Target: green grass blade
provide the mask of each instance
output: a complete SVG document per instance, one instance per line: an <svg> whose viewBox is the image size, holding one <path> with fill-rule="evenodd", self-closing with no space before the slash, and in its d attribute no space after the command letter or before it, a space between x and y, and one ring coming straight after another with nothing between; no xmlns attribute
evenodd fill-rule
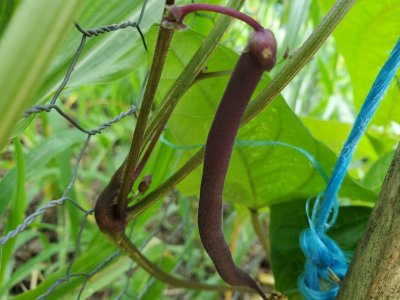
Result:
<svg viewBox="0 0 400 300"><path fill-rule="evenodd" d="M42 141L40 145L27 154L26 159L26 168L27 172L26 177L28 181L36 176L52 158L56 157L59 153L80 142L83 142L84 136L82 133L73 129L69 129L67 130L59 131L57 136L53 136ZM14 183L16 179L16 169L11 169L2 179L0 182L0 215L2 215L7 208L11 200L12 192L14 188Z"/></svg>
<svg viewBox="0 0 400 300"><path fill-rule="evenodd" d="M10 22L0 41L0 89L2 96L0 103L0 109L2 116L0 123L0 149L5 144L23 110L30 105L51 61L67 30L71 25L78 7L81 1L77 0L25 0L18 8Z"/></svg>
<svg viewBox="0 0 400 300"><path fill-rule="evenodd" d="M15 138L14 141L15 150L16 170L16 186L11 208L5 226L5 232L15 229L23 220L26 207L26 197L25 182L26 178L25 165L25 159L23 153L22 146L19 138ZM2 286L4 281L7 276L8 268L10 261L14 248L16 242L18 237L16 237L3 246L2 250L2 254L0 258L0 286Z"/></svg>
<svg viewBox="0 0 400 300"><path fill-rule="evenodd" d="M0 1L0 36L2 35L14 11L19 4L21 0L2 0L4 1Z"/></svg>

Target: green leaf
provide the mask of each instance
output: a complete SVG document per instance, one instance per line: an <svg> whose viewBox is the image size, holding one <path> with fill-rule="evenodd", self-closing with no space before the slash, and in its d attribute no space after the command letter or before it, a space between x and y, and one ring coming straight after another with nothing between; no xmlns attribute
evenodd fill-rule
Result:
<svg viewBox="0 0 400 300"><path fill-rule="evenodd" d="M8 291L14 286L32 274L33 270L44 270L46 267L46 261L50 260L52 256L57 254L61 250L62 244L52 244L52 245L45 247L42 252L39 253L34 257L25 262L16 270L12 273L10 277L0 288L0 295L4 295Z"/></svg>
<svg viewBox="0 0 400 300"><path fill-rule="evenodd" d="M15 138L14 141L15 150L16 170L16 174L15 189L12 204L3 232L8 232L15 229L18 225L22 222L25 215L26 205L25 176L25 161L21 143L19 138ZM12 272L8 268L10 264L14 248L18 237L15 237L2 247L0 251L2 251L0 259L0 286L2 286L4 282L10 274Z"/></svg>
<svg viewBox="0 0 400 300"><path fill-rule="evenodd" d="M383 0L379 1L371 0L365 0L363 1L357 1L346 17L335 30L334 35L338 50L344 57L346 61L346 65L351 77L355 105L359 110L376 76L388 57L391 50L394 46L400 35L400 2L397 0ZM393 120L400 122L400 106L397 105L400 99L400 90L394 86L388 92L371 123L386 126ZM318 2L322 8L326 13L334 1L319 0Z"/></svg>
<svg viewBox="0 0 400 300"><path fill-rule="evenodd" d="M29 180L35 176L37 171L42 169L51 159L57 156L61 152L75 144L84 141L84 134L78 131L72 129L68 129L57 133L58 134L42 141L40 145L29 153L26 157L26 180ZM0 182L0 215L2 215L12 199L11 195L14 189L14 184L17 178L17 171L15 167L7 173Z"/></svg>
<svg viewBox="0 0 400 300"><path fill-rule="evenodd" d="M297 282L299 275L303 272L304 268L305 259L299 245L299 238L301 231L308 227L308 223L305 211L305 200L294 200L294 201L276 204L271 206L270 238L272 267L276 283L276 289L285 294L291 299L302 299L297 290ZM348 207L341 207L339 211L339 215L335 225L327 234L336 241L343 251L349 252L353 252L365 228L371 209L367 207L353 206Z"/></svg>
<svg viewBox="0 0 400 300"><path fill-rule="evenodd" d="M174 267L176 267L176 263L170 253L166 252L165 245L160 244L158 245L152 245L152 251L147 251L147 257L153 261L156 260L161 260L157 264L162 270L168 273L174 274ZM153 277L150 277L148 282L146 284L146 289L142 289L140 292L140 297L137 299L146 300L159 299L163 299L162 297L163 293L167 286L164 282L160 281ZM160 255L160 253L164 253L164 255Z"/></svg>
<svg viewBox="0 0 400 300"><path fill-rule="evenodd" d="M393 151L390 152L383 156L373 164L366 174L363 179L363 185L376 192L377 193L379 192L392 160L395 152Z"/></svg>
<svg viewBox="0 0 400 300"><path fill-rule="evenodd" d="M62 41L67 28L71 24L78 7L81 1L77 0L66 1L58 0L25 0L18 8L0 40L0 89L3 101L0 101L0 109L2 116L0 123L0 150L4 146L23 110L33 103L32 98L37 91L51 61Z"/></svg>
<svg viewBox="0 0 400 300"><path fill-rule="evenodd" d="M325 182L306 156L295 148L282 145L282 142L300 148L320 163L328 175L336 162L336 156L324 145L315 139L311 135L281 97L277 98L266 110L240 130L237 140L253 141L260 142L258 146L253 145L236 147L231 160L225 187L224 199L229 202L238 203L254 209L266 206L276 202L287 201L295 198L316 195L325 188ZM202 145L205 141L218 103L226 86L228 78L221 77L196 82L181 100L168 124L168 128L172 143L182 146ZM175 78L189 58L191 53L198 47L202 40L201 36L189 31L182 33L177 33L171 46L171 53L166 67L167 73L163 75L163 84L167 86L171 78ZM237 59L237 54L227 48L219 47L207 63L208 72L232 69ZM371 201L375 200L376 195L355 183L347 176L341 191L341 196L359 200ZM201 175L200 167L179 185L179 189L187 195L198 194ZM182 164L194 150L182 150ZM267 84L268 79L266 76L259 86L259 90ZM267 143L261 142L277 141L281 144ZM160 93L166 92L161 89Z"/></svg>
<svg viewBox="0 0 400 300"><path fill-rule="evenodd" d="M291 51L301 45L300 37L302 36L303 27L306 23L308 16L311 1L304 0L300 0L291 3L288 5L289 13L285 27L286 32L284 40L279 47L279 52L278 57L282 57L287 48Z"/></svg>
<svg viewBox="0 0 400 300"><path fill-rule="evenodd" d="M67 86L72 87L109 82L122 77L139 67L143 66L143 62L147 56L136 28L127 28L88 38ZM82 14L75 20L85 29L92 29L107 25L120 23L126 21L138 21L144 1L127 1L85 0L82 10ZM64 77L66 71L69 66L82 38L82 34L74 27L70 26L67 39L62 50L57 56L48 73L39 94L38 101L54 92ZM158 0L151 0L147 2L140 28L144 34L153 23L160 20L163 9Z"/></svg>
<svg viewBox="0 0 400 300"><path fill-rule="evenodd" d="M73 152L73 147L69 147L59 153L54 159L50 161L50 164L57 166L59 175L56 179L57 179L58 194L62 195L69 184L73 175L74 163L71 159L71 157L74 157ZM67 212L68 218L66 221L64 235L64 242L68 242L71 238L77 241L79 228L81 220L80 211L76 209L76 207L72 205L66 205L65 209ZM68 125L63 118L62 118L57 114L52 113L43 115L49 119L49 123L51 124L51 131L56 132L64 131L68 129ZM68 195L72 199L78 199L75 187L73 185Z"/></svg>
<svg viewBox="0 0 400 300"><path fill-rule="evenodd" d="M13 13L21 2L20 0L2 0L4 1L0 1L0 38L3 33L7 25L11 18Z"/></svg>
<svg viewBox="0 0 400 300"><path fill-rule="evenodd" d="M115 248L104 237L99 235L99 237L94 245L84 253L81 253L77 258L74 264L74 268L70 271L74 273L76 269L80 273L89 273L115 251ZM61 278L65 277L66 271L66 267L65 267L50 275L35 289L18 295L12 298L16 300L29 299L35 299L46 292L49 287ZM70 295L76 289L80 288L85 277L72 277L69 281L62 284L57 288L51 294L47 299L60 299L61 296Z"/></svg>
<svg viewBox="0 0 400 300"><path fill-rule="evenodd" d="M313 136L319 140L323 142L338 155L342 149L344 142L347 138L353 125L349 124L330 120L322 120L304 117L302 121L310 131ZM373 146L367 137L363 136L358 144L353 157L355 159L362 159L375 160L378 158L378 154Z"/></svg>

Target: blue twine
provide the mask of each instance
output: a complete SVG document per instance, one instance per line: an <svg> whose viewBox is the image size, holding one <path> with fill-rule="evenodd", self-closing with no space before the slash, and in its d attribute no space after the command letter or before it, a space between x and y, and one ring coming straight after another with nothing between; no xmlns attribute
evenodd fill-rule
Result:
<svg viewBox="0 0 400 300"><path fill-rule="evenodd" d="M249 147L266 146L280 146L290 148L295 150L299 152L305 156L309 160L311 164L317 171L324 180L326 182L328 182L329 178L327 174L321 165L313 155L303 148L286 143L279 141L266 141L236 140L233 147L246 147L251 146ZM184 146L174 144L169 141L161 134L160 141L170 147L179 150L189 150L199 148L205 146L204 144L196 144Z"/></svg>
<svg viewBox="0 0 400 300"><path fill-rule="evenodd" d="M339 206L337 199L338 192L342 183L352 156L358 143L379 105L396 73L400 66L400 38L391 53L389 58L380 71L375 80L362 106L351 131L339 156L334 169L324 193L319 195L314 204L311 216L309 212L310 198L307 202L306 207L306 211L310 227L302 232L300 238L300 246L306 258L305 271L299 276L298 286L301 293L308 300L329 300L335 298L339 290L339 284L335 281L343 279L347 271L348 266L348 262L345 255L336 243L326 235L327 230L332 227L336 220L338 212Z"/></svg>

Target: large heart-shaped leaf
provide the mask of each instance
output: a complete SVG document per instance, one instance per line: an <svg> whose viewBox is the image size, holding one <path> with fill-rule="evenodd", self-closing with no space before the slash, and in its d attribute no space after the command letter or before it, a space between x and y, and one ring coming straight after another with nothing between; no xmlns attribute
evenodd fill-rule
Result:
<svg viewBox="0 0 400 300"><path fill-rule="evenodd" d="M238 140L247 141L247 146L236 147L231 161L225 188L225 200L235 203L240 203L252 208L259 208L278 202L317 194L323 190L325 186L324 180L303 152L317 160L324 170L329 174L337 158L331 150L313 137L287 105L282 97L278 97L272 105L240 130ZM168 124L169 134L173 143L183 146L203 144L205 140L218 103L227 83L228 77L220 77L196 82L181 100ZM166 69L163 80L168 82L175 78L190 57L189 53L193 53L202 41L202 36L192 32L188 31L175 35ZM232 69L237 59L237 54L221 45L208 61L207 68L210 72ZM355 183L347 176L340 195L354 199L371 201L375 199L375 195ZM190 194L198 194L201 173L199 169L191 175L178 187L185 193ZM195 150L184 150L183 162ZM265 87L269 79L265 76L264 80L260 83L259 88ZM303 153L293 147L301 148ZM282 143L293 145L291 147L286 146Z"/></svg>

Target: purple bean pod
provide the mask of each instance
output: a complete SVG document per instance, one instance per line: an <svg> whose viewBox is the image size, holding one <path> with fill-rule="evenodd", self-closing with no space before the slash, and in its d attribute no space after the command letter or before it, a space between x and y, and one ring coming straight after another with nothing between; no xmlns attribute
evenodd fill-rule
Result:
<svg viewBox="0 0 400 300"><path fill-rule="evenodd" d="M248 47L240 56L218 108L209 132L206 144L198 214L198 222L200 237L204 247L214 264L217 271L224 281L231 285L238 286L247 286L257 291L263 299L267 299L263 292L253 278L235 265L228 245L224 237L222 225L222 221L223 206L222 208L224 184L234 143L240 124L241 119L252 95L264 71L272 69L276 59L276 42L273 34L268 28L260 31L256 31L251 35Z"/></svg>

